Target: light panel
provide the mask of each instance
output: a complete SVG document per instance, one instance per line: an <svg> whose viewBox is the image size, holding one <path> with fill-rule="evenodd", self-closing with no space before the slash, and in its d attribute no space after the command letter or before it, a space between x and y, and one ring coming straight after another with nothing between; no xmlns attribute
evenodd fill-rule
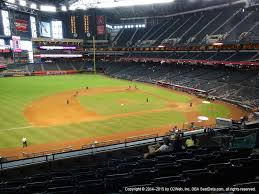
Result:
<svg viewBox="0 0 259 194"><path fill-rule="evenodd" d="M26 6L27 4L28 3L24 0L20 0L19 3L21 6Z"/></svg>
<svg viewBox="0 0 259 194"><path fill-rule="evenodd" d="M15 2L15 0L7 0L8 3L10 3L14 4Z"/></svg>
<svg viewBox="0 0 259 194"><path fill-rule="evenodd" d="M35 3L31 3L30 8L33 9L37 9L37 5Z"/></svg>
<svg viewBox="0 0 259 194"><path fill-rule="evenodd" d="M45 5L41 5L40 8L41 11L50 12L56 12L56 7L54 6Z"/></svg>
<svg viewBox="0 0 259 194"><path fill-rule="evenodd" d="M61 10L65 12L66 10L67 12L67 7L64 5L62 5L61 8Z"/></svg>

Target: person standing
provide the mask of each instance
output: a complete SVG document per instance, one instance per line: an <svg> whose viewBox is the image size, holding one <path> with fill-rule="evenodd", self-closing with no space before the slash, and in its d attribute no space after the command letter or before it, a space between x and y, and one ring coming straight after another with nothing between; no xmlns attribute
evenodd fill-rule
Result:
<svg viewBox="0 0 259 194"><path fill-rule="evenodd" d="M26 147L27 147L27 139L28 138L24 137L22 139L23 148Z"/></svg>

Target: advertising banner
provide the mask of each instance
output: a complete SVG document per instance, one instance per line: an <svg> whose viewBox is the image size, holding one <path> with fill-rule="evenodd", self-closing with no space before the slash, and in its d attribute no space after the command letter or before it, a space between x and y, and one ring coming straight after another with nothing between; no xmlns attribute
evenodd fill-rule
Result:
<svg viewBox="0 0 259 194"><path fill-rule="evenodd" d="M105 16L97 16L96 19L96 31L97 35L105 35L106 33L106 25Z"/></svg>
<svg viewBox="0 0 259 194"><path fill-rule="evenodd" d="M48 22L40 22L40 35L44 37L49 37L50 39L51 35L51 30L50 23Z"/></svg>
<svg viewBox="0 0 259 194"><path fill-rule="evenodd" d="M13 50L15 52L22 52L21 45L21 41L20 36L12 36Z"/></svg>
<svg viewBox="0 0 259 194"><path fill-rule="evenodd" d="M17 31L26 32L28 32L28 21L19 19L15 19L15 27Z"/></svg>

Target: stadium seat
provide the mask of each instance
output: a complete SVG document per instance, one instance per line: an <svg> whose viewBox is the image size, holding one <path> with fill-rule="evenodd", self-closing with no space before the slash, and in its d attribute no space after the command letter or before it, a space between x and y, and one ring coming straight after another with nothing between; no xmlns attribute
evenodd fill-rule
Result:
<svg viewBox="0 0 259 194"><path fill-rule="evenodd" d="M76 192L75 187L73 186L61 186L59 187L55 187L49 188L47 189L47 193L54 194L60 194L58 193L63 194L67 194L72 193L72 194Z"/></svg>

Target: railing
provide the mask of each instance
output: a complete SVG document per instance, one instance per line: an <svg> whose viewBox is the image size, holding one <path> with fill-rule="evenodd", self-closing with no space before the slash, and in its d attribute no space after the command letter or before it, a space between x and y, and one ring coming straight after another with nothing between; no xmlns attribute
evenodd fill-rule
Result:
<svg viewBox="0 0 259 194"><path fill-rule="evenodd" d="M0 163L6 162L10 161L19 160L19 157L17 156L10 156L6 157L0 157Z"/></svg>
<svg viewBox="0 0 259 194"><path fill-rule="evenodd" d="M88 149L101 147L113 145L120 144L126 144L132 142L143 140L149 139L151 138L155 138L155 140L158 136L159 137L157 133L155 134L148 134L139 136L135 136L129 137L123 140L112 140L101 142L95 142L91 144L87 144L82 146L82 149Z"/></svg>
<svg viewBox="0 0 259 194"><path fill-rule="evenodd" d="M40 156L44 156L46 155L59 153L72 151L73 150L71 146L69 146L69 147L52 150L50 150L39 152L31 153L27 153L23 152L23 158L31 158Z"/></svg>

